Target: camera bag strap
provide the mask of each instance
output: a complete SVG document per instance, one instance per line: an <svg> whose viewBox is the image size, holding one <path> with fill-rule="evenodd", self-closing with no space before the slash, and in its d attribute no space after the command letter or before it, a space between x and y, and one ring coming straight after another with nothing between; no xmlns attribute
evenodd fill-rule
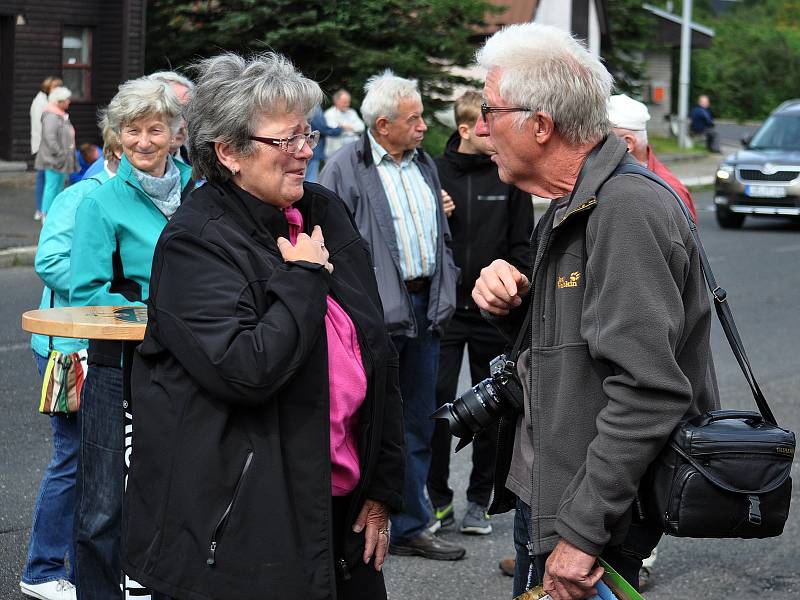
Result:
<svg viewBox="0 0 800 600"><path fill-rule="evenodd" d="M698 234L696 225L684 202L671 187L660 177L640 164L626 163L621 165L612 173L612 177L621 174L638 174L660 185L670 192L677 201L689 224L690 230L699 254L703 274L709 289L714 299L715 310L729 344L750 388L759 411L765 421L773 425L778 426L776 420L757 382L737 329L727 298L727 293L725 289L718 285L711 268L710 263Z"/></svg>

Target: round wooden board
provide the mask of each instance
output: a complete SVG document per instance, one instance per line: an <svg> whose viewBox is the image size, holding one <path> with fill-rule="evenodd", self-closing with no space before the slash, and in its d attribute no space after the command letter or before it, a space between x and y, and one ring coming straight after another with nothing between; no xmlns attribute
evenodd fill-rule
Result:
<svg viewBox="0 0 800 600"><path fill-rule="evenodd" d="M22 316L22 329L29 332L58 337L80 338L104 340L143 340L147 321L146 307L135 306L81 306L34 310L25 312Z"/></svg>

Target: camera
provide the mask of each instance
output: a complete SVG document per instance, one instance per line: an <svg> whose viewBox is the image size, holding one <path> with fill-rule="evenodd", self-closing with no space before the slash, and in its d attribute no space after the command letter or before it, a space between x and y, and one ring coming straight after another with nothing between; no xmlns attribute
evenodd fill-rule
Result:
<svg viewBox="0 0 800 600"><path fill-rule="evenodd" d="M432 414L430 418L446 420L451 433L460 439L455 451L457 452L470 443L474 437L504 413L522 412L524 399L522 385L516 372L516 363L503 354L493 359L490 364L490 377L480 382L457 398L453 403L447 403L440 407Z"/></svg>

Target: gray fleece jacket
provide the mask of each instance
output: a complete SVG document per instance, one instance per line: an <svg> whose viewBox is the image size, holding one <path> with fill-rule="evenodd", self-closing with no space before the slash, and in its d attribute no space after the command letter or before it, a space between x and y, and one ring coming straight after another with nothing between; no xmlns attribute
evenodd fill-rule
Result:
<svg viewBox="0 0 800 600"><path fill-rule="evenodd" d="M718 407L718 394L710 348L711 311L697 251L684 215L673 196L662 187L634 173L608 177L626 157L626 144L609 135L587 167L562 219L554 224L555 206L542 218L533 239L537 250L529 302L506 318L505 326L518 327L526 307L531 306L530 351L519 363L526 393L524 417L502 423L493 513L512 508L513 494L532 507L535 554L545 554L562 538L588 553L598 555L604 547L620 545L626 536L639 481L681 418Z"/></svg>

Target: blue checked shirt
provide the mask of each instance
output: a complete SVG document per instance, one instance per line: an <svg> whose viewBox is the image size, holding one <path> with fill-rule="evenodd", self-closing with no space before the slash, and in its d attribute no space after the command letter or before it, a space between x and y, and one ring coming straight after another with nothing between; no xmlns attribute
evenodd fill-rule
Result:
<svg viewBox="0 0 800 600"><path fill-rule="evenodd" d="M416 152L410 151L405 154L399 165L386 150L376 142L370 131L367 131L374 161L390 206L399 253L401 269L404 280L410 280L421 277L432 277L436 270L436 255L438 232L436 213L438 209L437 198L425 180L416 161Z"/></svg>

